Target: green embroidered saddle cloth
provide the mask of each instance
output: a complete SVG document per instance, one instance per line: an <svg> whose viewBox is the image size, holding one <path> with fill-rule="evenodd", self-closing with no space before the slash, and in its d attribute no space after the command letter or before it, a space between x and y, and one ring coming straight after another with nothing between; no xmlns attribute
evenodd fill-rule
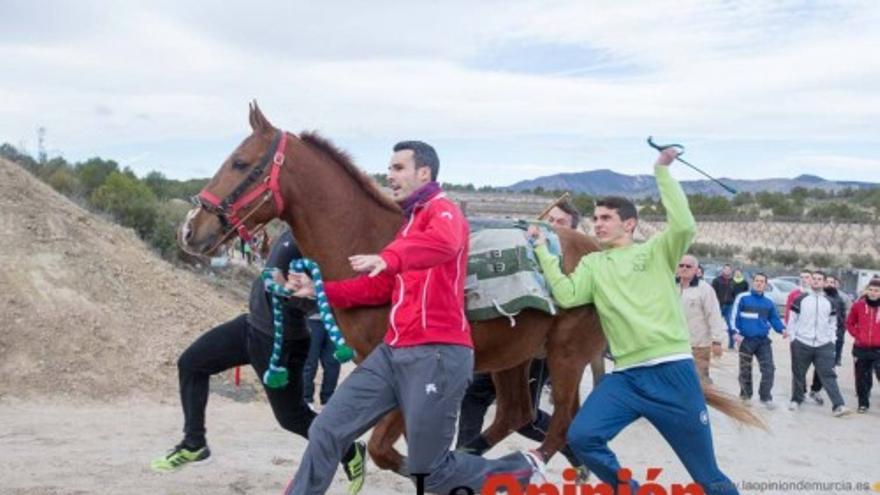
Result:
<svg viewBox="0 0 880 495"><path fill-rule="evenodd" d="M547 223L539 222L529 222L522 220L469 219L471 229L467 279L465 289L467 318L473 322L503 317L510 318L511 326L515 325L515 316L524 309L531 308L555 315L556 309L532 247L525 235L529 225L534 224L544 229L551 252L560 254L559 238Z"/></svg>

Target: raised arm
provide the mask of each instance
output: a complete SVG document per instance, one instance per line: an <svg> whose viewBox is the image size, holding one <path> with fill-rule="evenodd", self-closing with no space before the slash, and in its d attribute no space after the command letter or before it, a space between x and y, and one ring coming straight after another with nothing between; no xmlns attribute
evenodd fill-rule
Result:
<svg viewBox="0 0 880 495"><path fill-rule="evenodd" d="M686 252L696 234L696 224L688 204L687 198L681 186L672 176L669 170L669 165L676 157L678 153L675 149L669 148L661 152L655 164L655 174L661 200L667 212L667 225L653 240L657 249L670 268L674 272L678 262Z"/></svg>

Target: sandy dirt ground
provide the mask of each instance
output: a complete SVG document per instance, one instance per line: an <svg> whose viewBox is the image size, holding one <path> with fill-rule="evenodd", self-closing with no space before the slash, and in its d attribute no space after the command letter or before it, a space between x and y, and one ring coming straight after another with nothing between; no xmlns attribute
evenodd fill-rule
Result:
<svg viewBox="0 0 880 495"><path fill-rule="evenodd" d="M280 494L297 467L306 441L279 429L265 401L240 402L212 393L208 414L208 437L214 454L208 465L188 468L173 474L155 474L148 469L149 461L180 439L181 415L172 389L161 403L152 398L106 403L0 398L0 494ZM759 410L770 426L770 432L743 428L714 412L710 413L719 463L727 474L738 483L751 483L741 493L871 493L871 489L858 489L856 483L880 482L880 458L877 453L880 406L875 390L875 409L864 415L833 418L828 407L806 405L798 413L785 410L790 380L787 346L778 338L774 349L778 368L775 395L780 408L771 412ZM640 419L611 443L623 464L643 479L648 467L662 467L661 484L689 483L686 472L657 432L646 422ZM372 468L363 493L379 495L416 492L407 479ZM711 371L718 387L736 393L736 354L727 353ZM839 486L802 490L753 485L762 482L839 482ZM847 355L841 373L842 390L850 406L855 406L851 359ZM535 445L520 437L512 437L490 451L489 458ZM565 460L559 455L549 463L549 480L561 484ZM328 493L342 495L347 489L341 470ZM591 381L587 370L582 391L588 394Z"/></svg>

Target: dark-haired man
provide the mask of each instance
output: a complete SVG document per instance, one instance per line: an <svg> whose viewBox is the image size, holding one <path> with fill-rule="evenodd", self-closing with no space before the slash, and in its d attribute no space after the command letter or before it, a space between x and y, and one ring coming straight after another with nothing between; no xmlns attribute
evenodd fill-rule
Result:
<svg viewBox="0 0 880 495"><path fill-rule="evenodd" d="M732 305L735 298L736 297L733 278L733 268L731 264L727 263L723 265L721 272L717 277L713 279L711 284L716 294L720 306L720 310L725 321L729 322ZM728 349L734 349L733 330L728 326Z"/></svg>
<svg viewBox="0 0 880 495"><path fill-rule="evenodd" d="M880 382L880 278L872 278L865 290L865 295L854 303L846 322L848 331L855 339L852 351L854 359L856 389L858 400L858 412L862 414L867 413L870 406L870 398L873 381L872 371Z"/></svg>
<svg viewBox="0 0 880 495"><path fill-rule="evenodd" d="M563 228L578 229L581 219L581 214L577 209L570 201L563 199L555 204L540 220L544 220L556 227Z"/></svg>
<svg viewBox="0 0 880 495"><path fill-rule="evenodd" d="M806 388L806 374L810 365L814 365L821 383L832 403L832 414L837 417L851 413L846 407L838 386L834 369L835 344L837 329L837 307L825 292L825 274L820 271L814 271L811 276L811 286L809 291L801 294L792 304L789 323L786 333L792 337L791 350L792 374L792 394L789 410L796 411L803 402Z"/></svg>
<svg viewBox="0 0 880 495"><path fill-rule="evenodd" d="M772 344L769 338L770 327L781 334L784 328L774 302L764 294L768 277L763 273L756 273L753 277L750 292L740 294L734 302L730 324L735 333L735 338L739 346L739 373L740 397L745 402L750 401L753 393L752 378L752 359L757 358L761 375L759 390L760 401L766 408L772 410L776 407L771 394L774 382L775 368L772 352Z"/></svg>
<svg viewBox="0 0 880 495"><path fill-rule="evenodd" d="M325 281L324 286L330 305L339 308L392 304L386 337L339 387L309 430L309 444L286 494L324 494L331 482L344 448L395 407L401 409L406 425L407 457L403 470L409 476L424 475L424 490L433 493L450 493L462 485L478 493L489 475L509 473L524 485L532 476L543 477L543 465L535 452L514 453L494 460L448 450L455 435L458 409L473 372L473 345L464 310L464 283L468 257L469 225L458 207L444 194L436 180L440 162L433 148L421 141L406 141L395 145L387 175L394 199L400 203L407 219L392 242L376 254L350 256L351 269L366 275L339 281ZM314 283L302 274L292 274L287 285L298 297L314 297Z"/></svg>
<svg viewBox="0 0 880 495"><path fill-rule="evenodd" d="M473 379L462 401L456 447L462 451L481 455L491 447L489 443L481 434L486 412L495 401L497 394L491 375L487 373L475 373ZM538 442L543 442L549 429L551 415L540 408L541 392L549 377L549 370L545 359L533 359L529 369L529 390L533 406L534 420L517 430L520 435ZM544 220L560 229L578 229L581 217L579 212L569 201L562 199L549 209L539 220ZM566 444L560 451L578 473L577 482L586 481L589 476L589 471ZM604 358L600 355L591 362L594 386L604 374Z"/></svg>
<svg viewBox="0 0 880 495"><path fill-rule="evenodd" d="M151 461L151 470L158 472L173 472L190 465L199 465L212 456L206 438L205 414L209 395L210 377L233 367L250 364L258 377L262 377L268 367L274 346L274 323L271 297L266 291L262 277L257 277L252 284L250 293L249 312L209 330L193 342L181 355L177 363L179 375L180 395L184 418L184 439L167 454ZM284 337L280 362L289 372L289 383L281 388L264 387L269 403L278 422L283 428L305 438L316 415L306 404L303 397L303 367L311 343L304 316L315 308L314 301L293 297L284 300L281 310ZM357 493L363 485L366 449L363 442L350 442L343 447L345 455L340 455L344 470L351 483L349 487L350 493ZM292 260L303 257L291 233L288 229L275 241L265 262L266 267L286 274ZM282 284L283 276L279 274L276 281Z"/></svg>
<svg viewBox="0 0 880 495"><path fill-rule="evenodd" d="M606 198L597 202L594 214L594 231L604 250L584 256L570 275L562 274L558 257L549 253L543 233L537 228L529 229L536 245L536 252L555 299L562 308L594 303L616 364L614 372L605 376L587 399L569 428L567 440L578 457L604 482L617 486L620 464L608 444L623 428L642 417L648 419L664 436L696 482L709 494L736 494L736 487L717 466L706 404L692 355L688 329L675 285L674 276L677 265L695 235L696 226L682 188L670 175L668 167L678 153L672 148L662 151L655 164L657 182L668 219L667 228L644 243L636 244L633 239L638 214L633 203L625 198ZM631 493L637 492L637 483L631 482Z"/></svg>

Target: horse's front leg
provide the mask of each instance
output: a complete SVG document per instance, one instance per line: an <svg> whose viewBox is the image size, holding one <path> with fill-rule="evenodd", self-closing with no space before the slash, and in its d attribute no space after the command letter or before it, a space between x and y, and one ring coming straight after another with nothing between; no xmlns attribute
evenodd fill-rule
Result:
<svg viewBox="0 0 880 495"><path fill-rule="evenodd" d="M496 392L496 412L492 424L476 438L468 442L462 449L476 455L481 455L515 431L528 424L534 420L534 410L528 387L528 372L531 361L528 360L510 369L491 373Z"/></svg>
<svg viewBox="0 0 880 495"><path fill-rule="evenodd" d="M375 426L368 442L368 451L376 466L381 469L390 470L401 473L403 468L403 457L394 447L395 442L401 437L405 430L405 425L403 417L399 409L395 409L383 417Z"/></svg>
<svg viewBox="0 0 880 495"><path fill-rule="evenodd" d="M591 307L570 310L560 317L555 328L551 331L548 339L547 360L552 385L551 387L554 403L554 409L544 441L541 446L541 451L549 458L565 446L567 431L580 406L579 395L579 387L586 365L595 357L601 354L605 346L605 341L598 318Z"/></svg>

